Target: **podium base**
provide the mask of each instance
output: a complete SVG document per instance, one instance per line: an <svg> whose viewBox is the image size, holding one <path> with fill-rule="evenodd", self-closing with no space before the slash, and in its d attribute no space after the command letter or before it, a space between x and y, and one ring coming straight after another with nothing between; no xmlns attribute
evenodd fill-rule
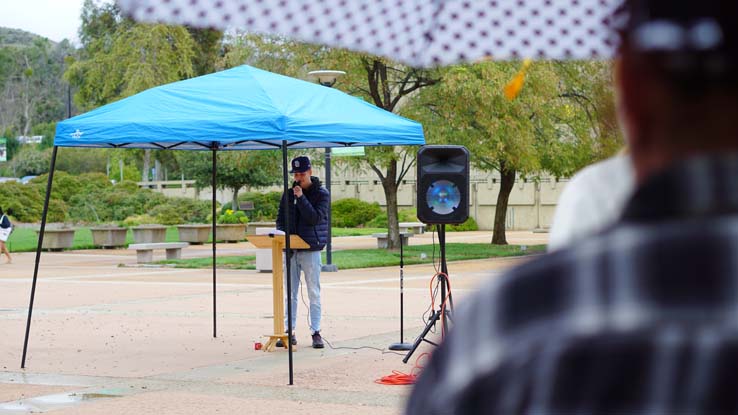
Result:
<svg viewBox="0 0 738 415"><path fill-rule="evenodd" d="M285 333L281 334L267 335L264 336L269 338L269 339L264 346L263 349L266 352L271 352L275 350L276 344L278 340L282 339L283 348L287 351L289 347L288 344L290 341L289 336ZM292 346L293 351L296 351L296 346Z"/></svg>

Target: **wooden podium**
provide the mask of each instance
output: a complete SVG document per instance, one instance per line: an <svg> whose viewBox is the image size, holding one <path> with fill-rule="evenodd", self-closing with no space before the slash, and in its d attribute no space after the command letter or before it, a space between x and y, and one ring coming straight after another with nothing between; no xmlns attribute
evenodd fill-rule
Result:
<svg viewBox="0 0 738 415"><path fill-rule="evenodd" d="M282 339L284 347L288 349L289 337L284 328L284 283L282 263L282 256L286 241L285 235L280 235L271 234L267 235L248 235L248 241L258 248L272 248L272 268L273 300L274 330L272 335L265 335L269 339L264 347L264 351L273 351L276 345L277 340ZM308 249L309 245L301 238L297 235L290 235L290 249Z"/></svg>

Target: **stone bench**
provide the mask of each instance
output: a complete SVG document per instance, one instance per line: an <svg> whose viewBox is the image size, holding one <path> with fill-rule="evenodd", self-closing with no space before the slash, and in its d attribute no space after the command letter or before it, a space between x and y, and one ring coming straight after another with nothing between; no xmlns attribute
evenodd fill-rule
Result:
<svg viewBox="0 0 738 415"><path fill-rule="evenodd" d="M399 225L399 230L401 233L424 234L426 225L420 222L400 222Z"/></svg>
<svg viewBox="0 0 738 415"><path fill-rule="evenodd" d="M149 263L153 262L153 250L160 249L166 250L166 259L181 259L181 249L189 246L189 243L183 242L176 242L168 243L164 242L162 243L142 243L129 245L128 249L136 250L137 258L137 263Z"/></svg>
<svg viewBox="0 0 738 415"><path fill-rule="evenodd" d="M377 242L378 248L388 248L388 233L376 233L371 236L377 238ZM408 246L409 239L414 234L405 232L406 233L400 233L402 244L404 246Z"/></svg>

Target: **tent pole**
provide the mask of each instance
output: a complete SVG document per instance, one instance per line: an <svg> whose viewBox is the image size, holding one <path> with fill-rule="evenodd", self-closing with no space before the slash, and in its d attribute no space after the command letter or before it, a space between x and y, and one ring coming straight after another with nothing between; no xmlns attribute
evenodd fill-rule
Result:
<svg viewBox="0 0 738 415"><path fill-rule="evenodd" d="M212 196L211 206L212 212L212 262L213 290L213 337L217 338L216 297L216 221L216 182L217 160L217 144L214 144L212 152L212 178L211 182Z"/></svg>
<svg viewBox="0 0 738 415"><path fill-rule="evenodd" d="M29 306L21 364L21 368L25 368L31 321L36 287L42 246L46 224L49 203L52 186L56 157L57 157L58 147L54 146L52 151L50 167L47 183L45 199L43 208L41 226L37 246L33 278Z"/></svg>
<svg viewBox="0 0 738 415"><path fill-rule="evenodd" d="M327 263L322 265L321 270L323 272L337 272L338 270L337 266L332 261L332 208L329 208L328 211L328 233L326 249L326 255ZM331 176L331 147L325 147L325 186L328 191L329 195L328 201L329 207L331 207L332 201Z"/></svg>
<svg viewBox="0 0 738 415"><path fill-rule="evenodd" d="M292 310L292 303L291 299L292 295L291 272L290 234L290 219L292 207L289 202L288 191L288 182L287 141L283 139L282 144L283 185L283 193L285 196L285 274L287 288L286 297L287 306L288 338L287 336L288 344L289 378L289 385L293 385L293 351L291 337L294 328L292 326L292 317L294 310Z"/></svg>

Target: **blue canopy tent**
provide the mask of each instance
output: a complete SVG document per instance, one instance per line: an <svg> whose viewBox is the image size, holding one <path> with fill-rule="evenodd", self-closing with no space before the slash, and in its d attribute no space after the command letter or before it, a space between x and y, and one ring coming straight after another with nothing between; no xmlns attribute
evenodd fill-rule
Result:
<svg viewBox="0 0 738 415"><path fill-rule="evenodd" d="M25 365L39 264L58 147L125 148L191 150L212 151L212 185L215 190L216 151L282 149L284 191L288 191L287 149L334 147L396 145L421 145L425 143L421 124L396 115L337 90L244 65L220 72L156 87L61 122L57 126L37 249L21 367ZM216 305L216 265L215 191L213 191L212 207L213 257L213 336L217 336ZM289 344L289 372L292 385L292 348ZM291 296L291 285L288 277L287 296ZM288 301L288 317L293 313ZM289 211L285 221L289 230ZM286 271L289 276L289 260Z"/></svg>

